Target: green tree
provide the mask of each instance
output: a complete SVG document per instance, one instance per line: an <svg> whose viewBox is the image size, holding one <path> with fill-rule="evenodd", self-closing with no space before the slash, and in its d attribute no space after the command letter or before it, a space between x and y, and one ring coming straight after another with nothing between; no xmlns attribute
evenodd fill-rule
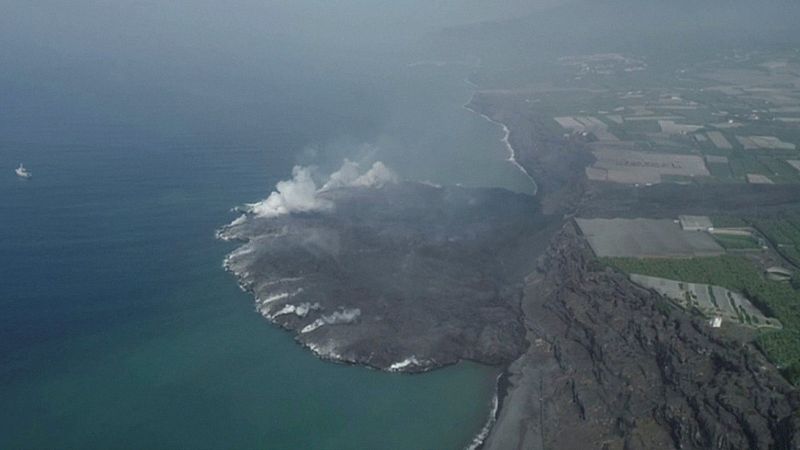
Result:
<svg viewBox="0 0 800 450"><path fill-rule="evenodd" d="M796 290L800 290L800 271L795 271L792 276L790 282L791 286Z"/></svg>

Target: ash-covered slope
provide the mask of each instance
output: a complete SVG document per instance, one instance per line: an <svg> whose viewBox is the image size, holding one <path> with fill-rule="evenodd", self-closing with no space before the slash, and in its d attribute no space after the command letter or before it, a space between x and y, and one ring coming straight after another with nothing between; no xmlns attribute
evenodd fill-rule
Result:
<svg viewBox="0 0 800 450"><path fill-rule="evenodd" d="M245 242L226 259L226 267L237 276L242 286L255 294L258 310L268 319L295 333L298 341L324 358L364 364L387 370L420 371L466 359L495 364L511 362L523 351L525 334L519 307L523 277L533 268L533 255L548 241L546 219L540 215L534 198L497 189L469 189L457 187L438 187L416 183L393 183L380 187L347 187L318 192L316 201L332 206L321 210L268 217L249 215L220 230L220 237Z"/></svg>
<svg viewBox="0 0 800 450"><path fill-rule="evenodd" d="M799 394L782 379L752 346L718 338L711 329L681 311L658 308L667 302L652 291L635 286L625 275L601 268L571 223L553 241L538 272L530 277L523 303L530 346L522 357L510 366L508 394L503 400L498 419L484 447L488 449L597 448L663 449L684 448L744 449L797 448Z"/></svg>

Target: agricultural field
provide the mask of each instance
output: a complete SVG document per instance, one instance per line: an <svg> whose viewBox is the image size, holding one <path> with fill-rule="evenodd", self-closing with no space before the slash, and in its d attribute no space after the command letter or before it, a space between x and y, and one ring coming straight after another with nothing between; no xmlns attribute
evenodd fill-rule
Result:
<svg viewBox="0 0 800 450"><path fill-rule="evenodd" d="M790 262L796 266L800 267L800 216L796 215L777 219L759 219L753 220L753 224L773 245L780 254Z"/></svg>
<svg viewBox="0 0 800 450"><path fill-rule="evenodd" d="M655 290L664 296L671 299L685 309L695 309L708 318L717 317L750 327L761 327L780 328L780 324L774 319L766 317L743 296L736 292L717 286L699 283L690 283L662 278L636 274L631 274L631 280L645 287Z"/></svg>
<svg viewBox="0 0 800 450"><path fill-rule="evenodd" d="M577 223L596 255L603 257L684 257L721 255L725 252L708 233L682 230L680 226L671 220L645 219L587 219L577 218Z"/></svg>
<svg viewBox="0 0 800 450"><path fill-rule="evenodd" d="M773 317L779 320L784 327L780 330L762 331L755 341L765 354L793 384L800 384L800 291L793 289L789 283L766 280L752 263L743 257L726 255L717 257L682 259L601 258L604 263L624 272L683 281L689 283L701 283L720 286L733 291L740 292L768 317Z"/></svg>
<svg viewBox="0 0 800 450"><path fill-rule="evenodd" d="M553 125L565 134L589 135L590 148L595 155L607 156L586 173L592 180L628 184L685 183L800 183L800 74L800 61L792 54L756 54L749 63L734 62L725 57L685 69L680 76L672 80L650 73L645 65L630 75L651 87L632 90L615 89L600 72L591 70L578 73L582 88L555 90L537 93L534 107L553 117ZM674 167L656 169L649 160L661 161L660 157L675 161ZM622 149L650 153L658 156L618 155ZM776 59L789 61L785 67L765 66L763 62Z"/></svg>
<svg viewBox="0 0 800 450"><path fill-rule="evenodd" d="M716 216L711 216L711 221L714 227L719 228L743 228L751 226L747 221L739 217L733 216L723 216L720 215Z"/></svg>
<svg viewBox="0 0 800 450"><path fill-rule="evenodd" d="M758 240L751 235L744 235L722 234L717 233L713 235L715 239L721 246L727 250L761 250L761 246Z"/></svg>

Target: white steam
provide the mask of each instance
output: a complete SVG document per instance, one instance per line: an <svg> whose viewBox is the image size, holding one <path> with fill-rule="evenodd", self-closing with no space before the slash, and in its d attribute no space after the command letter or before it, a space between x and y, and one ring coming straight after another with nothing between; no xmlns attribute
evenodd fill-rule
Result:
<svg viewBox="0 0 800 450"><path fill-rule="evenodd" d="M266 199L254 204L250 205L250 211L257 216L269 218L296 212L308 212L326 210L333 207L332 202L317 197L317 186L311 175L311 170L307 167L295 166L292 172L293 178L289 180L284 180L277 183L276 188Z"/></svg>
<svg viewBox="0 0 800 450"><path fill-rule="evenodd" d="M248 205L248 212L259 217L269 218L292 213L323 211L333 208L333 202L318 195L322 192L331 189L350 187L370 187L379 188L398 181L398 176L381 162L375 162L365 173L360 173L358 164L349 160L345 160L340 169L330 175L328 180L321 188L317 187L309 167L294 166L292 173L292 179L278 182L275 189L266 199L256 203ZM231 225L238 225L245 221L244 215L235 220Z"/></svg>
<svg viewBox="0 0 800 450"><path fill-rule="evenodd" d="M321 191L345 187L371 187L380 188L387 184L394 183L398 181L397 175L387 167L380 161L374 163L369 170L362 174L359 173L359 165L346 159L339 170L330 175L329 179L322 188Z"/></svg>
<svg viewBox="0 0 800 450"><path fill-rule="evenodd" d="M401 371L407 368L422 365L422 363L416 358L417 357L413 355L408 358L402 361L391 364L388 368L388 371L397 372Z"/></svg>
<svg viewBox="0 0 800 450"><path fill-rule="evenodd" d="M311 312L322 308L319 303L310 303L306 302L298 305L287 304L279 311L275 313L270 315L269 318L275 318L280 316L289 314L293 314L301 318L305 317Z"/></svg>
<svg viewBox="0 0 800 450"><path fill-rule="evenodd" d="M360 309L356 308L354 309L344 309L340 311L336 311L329 315L325 315L317 319L313 322L303 328L300 332L302 334L311 332L325 325L344 324L355 322L361 314Z"/></svg>

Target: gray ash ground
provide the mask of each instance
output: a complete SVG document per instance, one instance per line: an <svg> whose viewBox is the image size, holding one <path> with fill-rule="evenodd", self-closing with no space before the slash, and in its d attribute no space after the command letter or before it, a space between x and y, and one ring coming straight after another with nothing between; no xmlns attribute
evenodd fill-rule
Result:
<svg viewBox="0 0 800 450"><path fill-rule="evenodd" d="M508 382L496 423L484 444L483 449L591 449L787 449L798 448L798 392L777 374L755 348L737 340L724 339L700 320L681 310L659 307L665 300L655 292L635 285L625 275L599 265L576 227L568 222L543 257L539 271L529 276L523 306L530 345L524 354L509 367L505 378Z"/></svg>
<svg viewBox="0 0 800 450"><path fill-rule="evenodd" d="M225 266L237 276L242 287L254 294L258 311L267 318L295 334L297 340L323 358L362 364L386 370L421 371L467 359L489 364L506 364L518 357L526 345L520 303L524 276L534 268L536 254L547 240L538 234L549 227L534 198L500 189L471 189L459 187L438 187L417 183L399 183L377 188L344 188L317 194L334 203L332 210L267 218L252 216L219 231L220 238L243 241L243 245L228 256Z"/></svg>

